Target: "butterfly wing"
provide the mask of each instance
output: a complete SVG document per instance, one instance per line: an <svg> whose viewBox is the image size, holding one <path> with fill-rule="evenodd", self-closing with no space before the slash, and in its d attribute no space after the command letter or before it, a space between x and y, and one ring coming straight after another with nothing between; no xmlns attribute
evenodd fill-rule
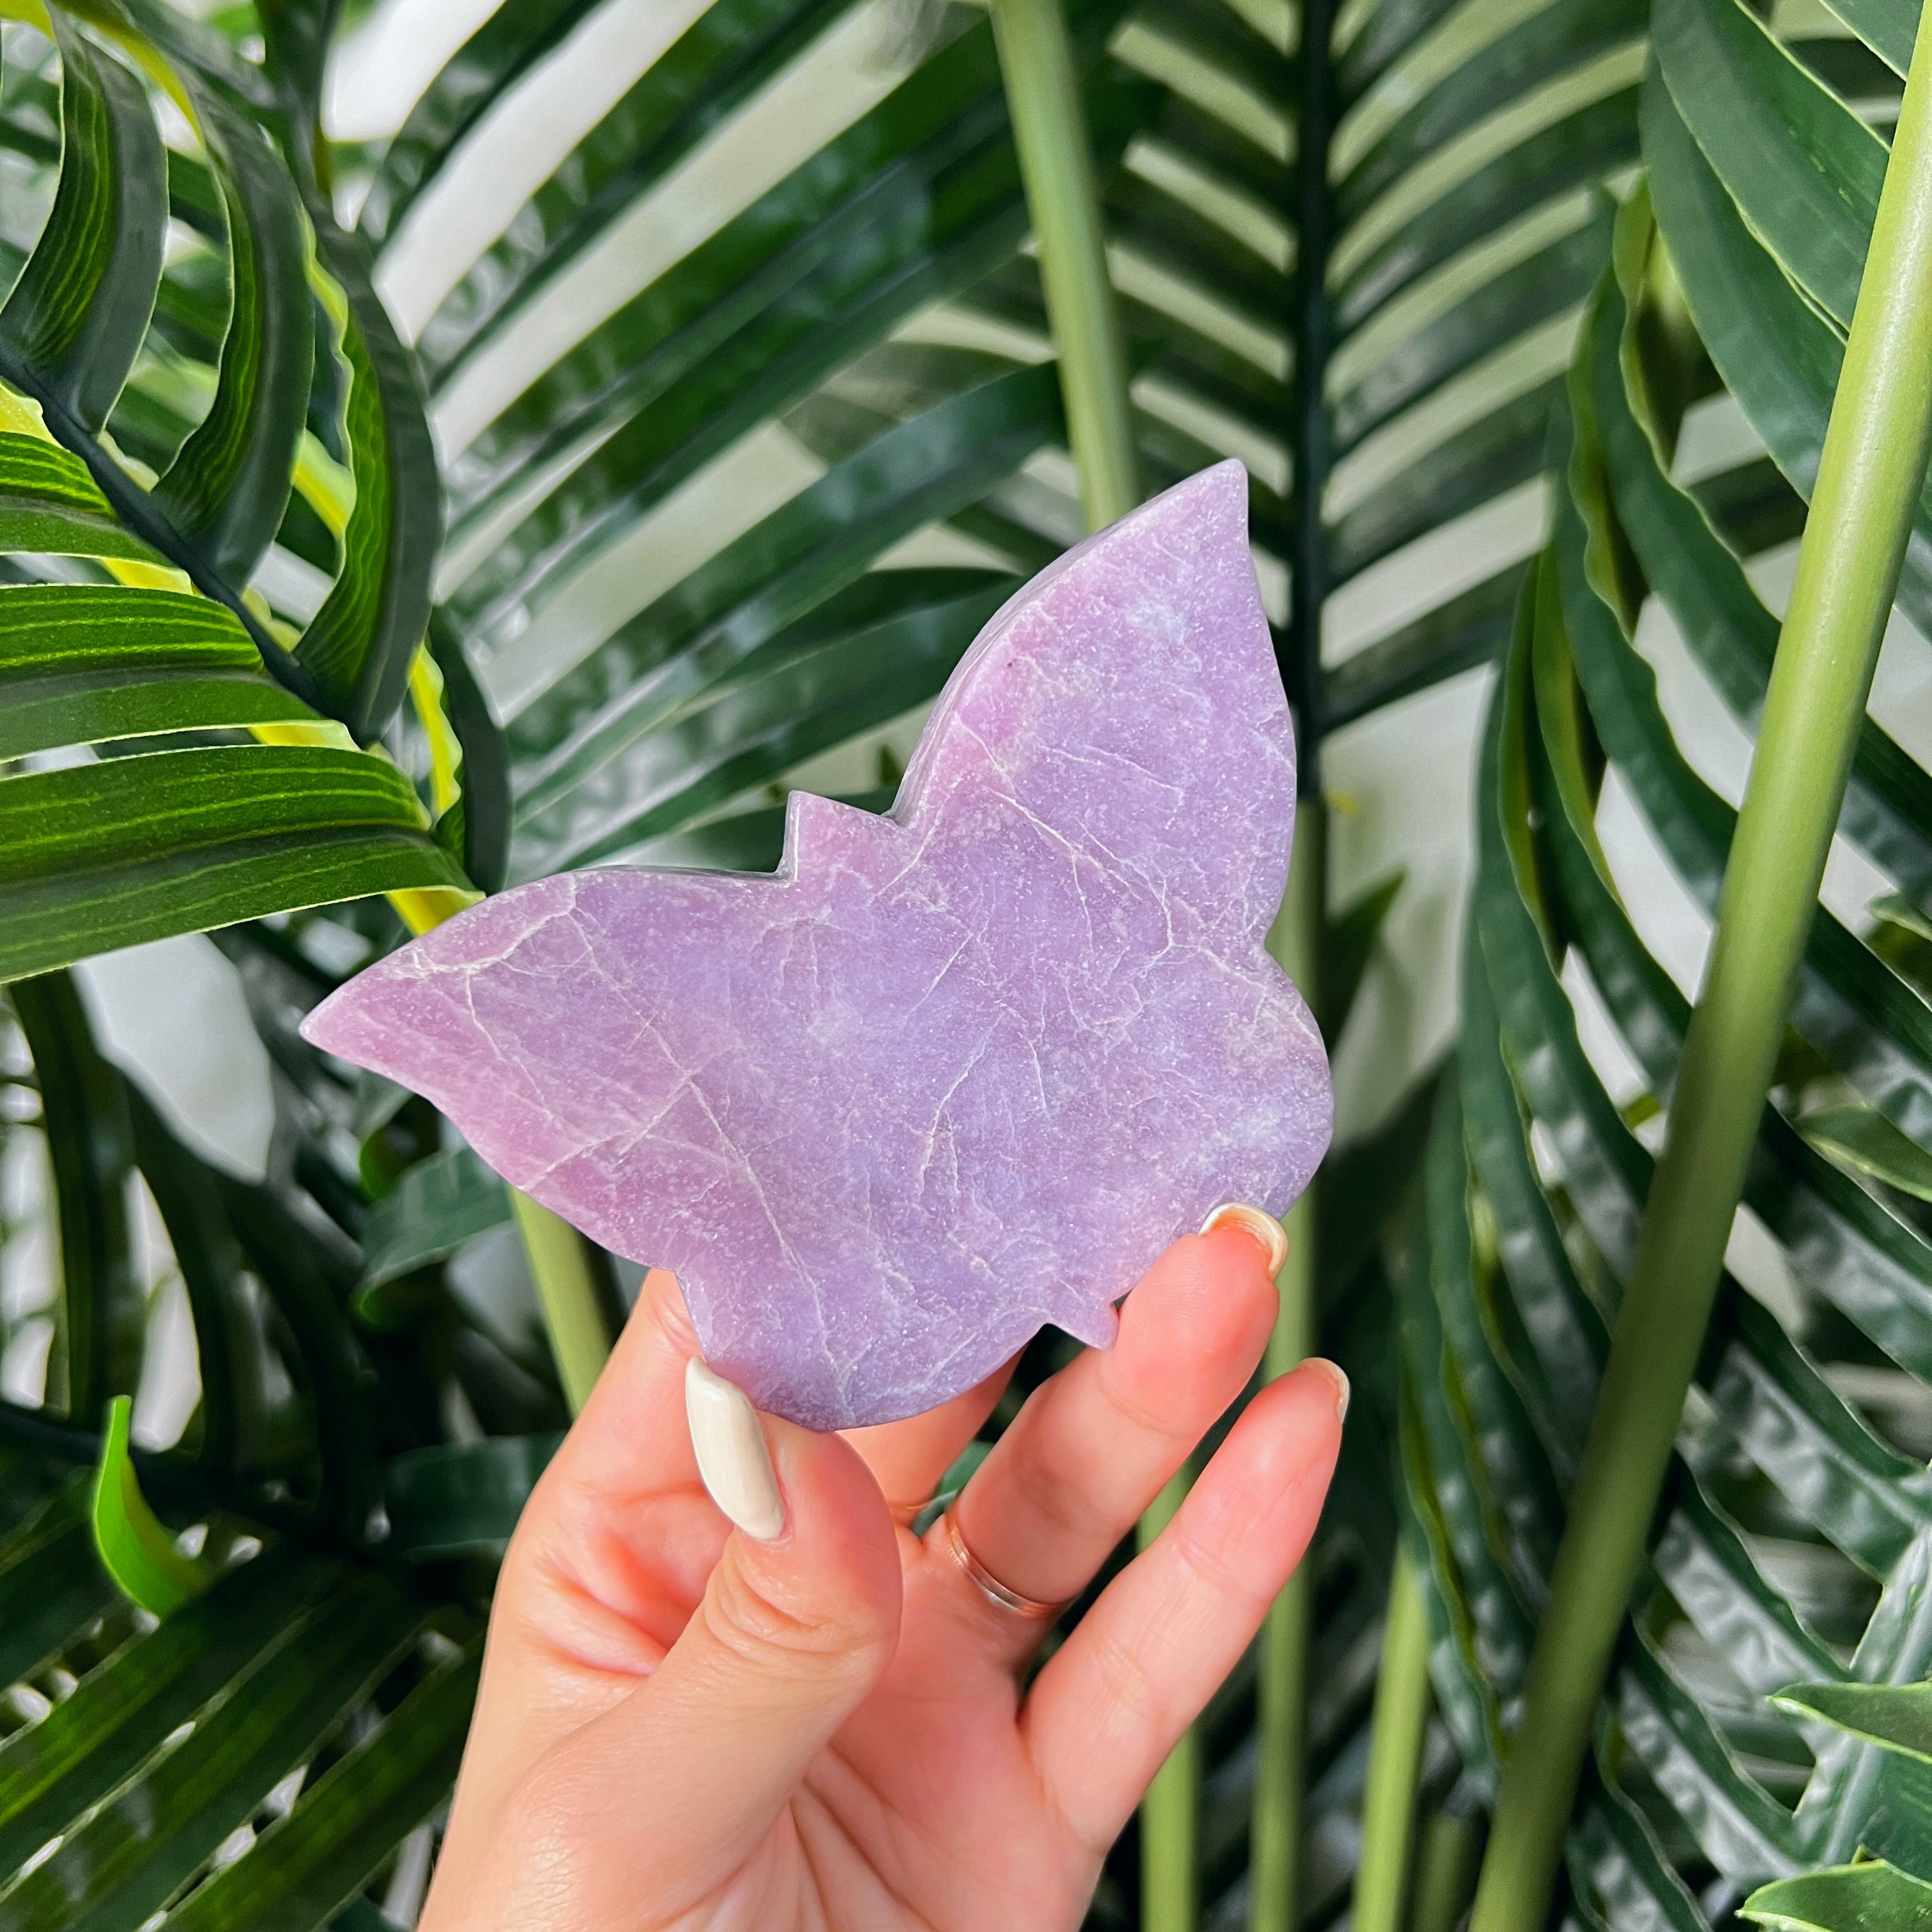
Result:
<svg viewBox="0 0 1932 1932"><path fill-rule="evenodd" d="M893 816L913 828L1006 804L1094 855L1130 847L1143 874L1238 946L1273 921L1285 886L1294 812L1296 768L1293 728L1248 546L1246 472L1230 460L1188 479L1065 554L1009 600L974 642L940 696L909 770Z"/></svg>

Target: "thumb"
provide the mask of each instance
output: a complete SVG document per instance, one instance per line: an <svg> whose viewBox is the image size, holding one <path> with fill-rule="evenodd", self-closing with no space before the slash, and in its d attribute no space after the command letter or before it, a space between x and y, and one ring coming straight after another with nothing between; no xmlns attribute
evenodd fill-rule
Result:
<svg viewBox="0 0 1932 1932"><path fill-rule="evenodd" d="M742 1393L693 1358L687 1370L687 1402L698 1462L713 1498L736 1525L687 1624L649 1681L578 1737L582 1753L570 1781L581 1797L602 1790L622 1808L624 1831L676 1851L674 1868L698 1899L730 1876L760 1840L797 1788L808 1766L883 1674L897 1646L901 1604L901 1564L890 1513L868 1468L844 1440L760 1415Z"/></svg>

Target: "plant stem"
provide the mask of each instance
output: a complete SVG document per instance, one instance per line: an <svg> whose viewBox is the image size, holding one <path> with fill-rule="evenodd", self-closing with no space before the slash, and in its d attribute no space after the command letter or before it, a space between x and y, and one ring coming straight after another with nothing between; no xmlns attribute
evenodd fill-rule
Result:
<svg viewBox="0 0 1932 1932"><path fill-rule="evenodd" d="M1142 1802L1140 1814L1142 1932L1192 1932L1198 1920L1198 1817L1202 1763L1198 1731L1191 1727L1161 1768ZM1192 1472L1185 1466L1168 1483L1142 1518L1136 1532L1138 1547L1144 1550L1172 1519L1187 1493Z"/></svg>
<svg viewBox="0 0 1932 1932"><path fill-rule="evenodd" d="M1294 1932L1304 1786L1306 1654L1312 1623L1310 1581L1306 1562L1298 1568L1267 1614L1258 1643L1257 1695L1258 1762L1251 1818L1249 1872L1250 1932ZM1326 813L1320 799L1309 796L1300 802L1287 892L1269 942L1270 950L1312 1006L1318 999L1319 949L1325 917ZM1315 1195L1311 1186L1288 1211L1287 1259L1276 1282L1280 1306L1263 1367L1268 1381L1288 1372L1315 1351L1316 1338Z"/></svg>
<svg viewBox="0 0 1932 1932"><path fill-rule="evenodd" d="M1408 1876L1415 1804L1430 1696L1426 1613L1420 1582L1406 1549L1399 1544L1392 1571L1372 1726L1370 1751L1363 1805L1363 1838L1355 1877L1352 1918L1354 1932L1400 1932Z"/></svg>
<svg viewBox="0 0 1932 1932"><path fill-rule="evenodd" d="M1690 1020L1660 1158L1507 1762L1474 1907L1474 1932L1538 1932L1546 1917L1594 1712L1640 1561L1706 1324L1822 877L1932 440L1932 32L1918 37L1720 900L1705 988Z"/></svg>
<svg viewBox="0 0 1932 1932"><path fill-rule="evenodd" d="M1057 346L1069 440L1088 530L1096 531L1122 517L1141 500L1124 340L1106 258L1104 230L1079 85L1060 0L991 0L1008 108L1037 251L1048 320Z"/></svg>
<svg viewBox="0 0 1932 1932"><path fill-rule="evenodd" d="M566 1399L573 1416L580 1412L610 1351L610 1338L593 1271L580 1234L571 1225L518 1190L508 1190Z"/></svg>
<svg viewBox="0 0 1932 1932"><path fill-rule="evenodd" d="M1431 1817L1417 1858L1408 1932L1453 1932L1466 1912L1474 1888L1483 1841L1480 1820L1452 1805Z"/></svg>

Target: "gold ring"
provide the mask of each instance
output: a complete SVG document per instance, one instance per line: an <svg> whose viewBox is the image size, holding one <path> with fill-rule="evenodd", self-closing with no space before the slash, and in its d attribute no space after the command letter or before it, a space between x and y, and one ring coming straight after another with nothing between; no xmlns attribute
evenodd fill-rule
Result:
<svg viewBox="0 0 1932 1932"><path fill-rule="evenodd" d="M1068 1607L1068 1601L1047 1602L1032 1598L1010 1588L989 1571L968 1546L956 1517L956 1503L947 1506L939 1525L944 1545L966 1576L988 1601L997 1607L1031 1621L1051 1622Z"/></svg>

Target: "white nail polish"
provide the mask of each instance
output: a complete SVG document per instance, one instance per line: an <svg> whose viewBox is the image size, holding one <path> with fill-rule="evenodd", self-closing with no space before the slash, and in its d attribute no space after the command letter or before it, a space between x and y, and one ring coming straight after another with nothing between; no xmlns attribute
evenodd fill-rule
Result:
<svg viewBox="0 0 1932 1932"><path fill-rule="evenodd" d="M1345 1421L1350 1402L1351 1384L1346 1374L1338 1365L1324 1358L1311 1358L1310 1365L1323 1371L1333 1384L1338 1424Z"/></svg>
<svg viewBox="0 0 1932 1932"><path fill-rule="evenodd" d="M784 1525L784 1507L762 1423L752 1403L737 1386L712 1372L700 1358L694 1356L686 1364L686 1393L688 1427L700 1477L713 1502L734 1525L757 1540L770 1541L779 1535Z"/></svg>
<svg viewBox="0 0 1932 1932"><path fill-rule="evenodd" d="M1270 1278L1279 1274L1288 1256L1287 1235L1280 1222L1262 1210L1244 1203L1233 1202L1217 1206L1208 1216L1199 1232L1204 1235L1223 1226L1238 1226L1252 1235L1268 1253L1267 1270Z"/></svg>

